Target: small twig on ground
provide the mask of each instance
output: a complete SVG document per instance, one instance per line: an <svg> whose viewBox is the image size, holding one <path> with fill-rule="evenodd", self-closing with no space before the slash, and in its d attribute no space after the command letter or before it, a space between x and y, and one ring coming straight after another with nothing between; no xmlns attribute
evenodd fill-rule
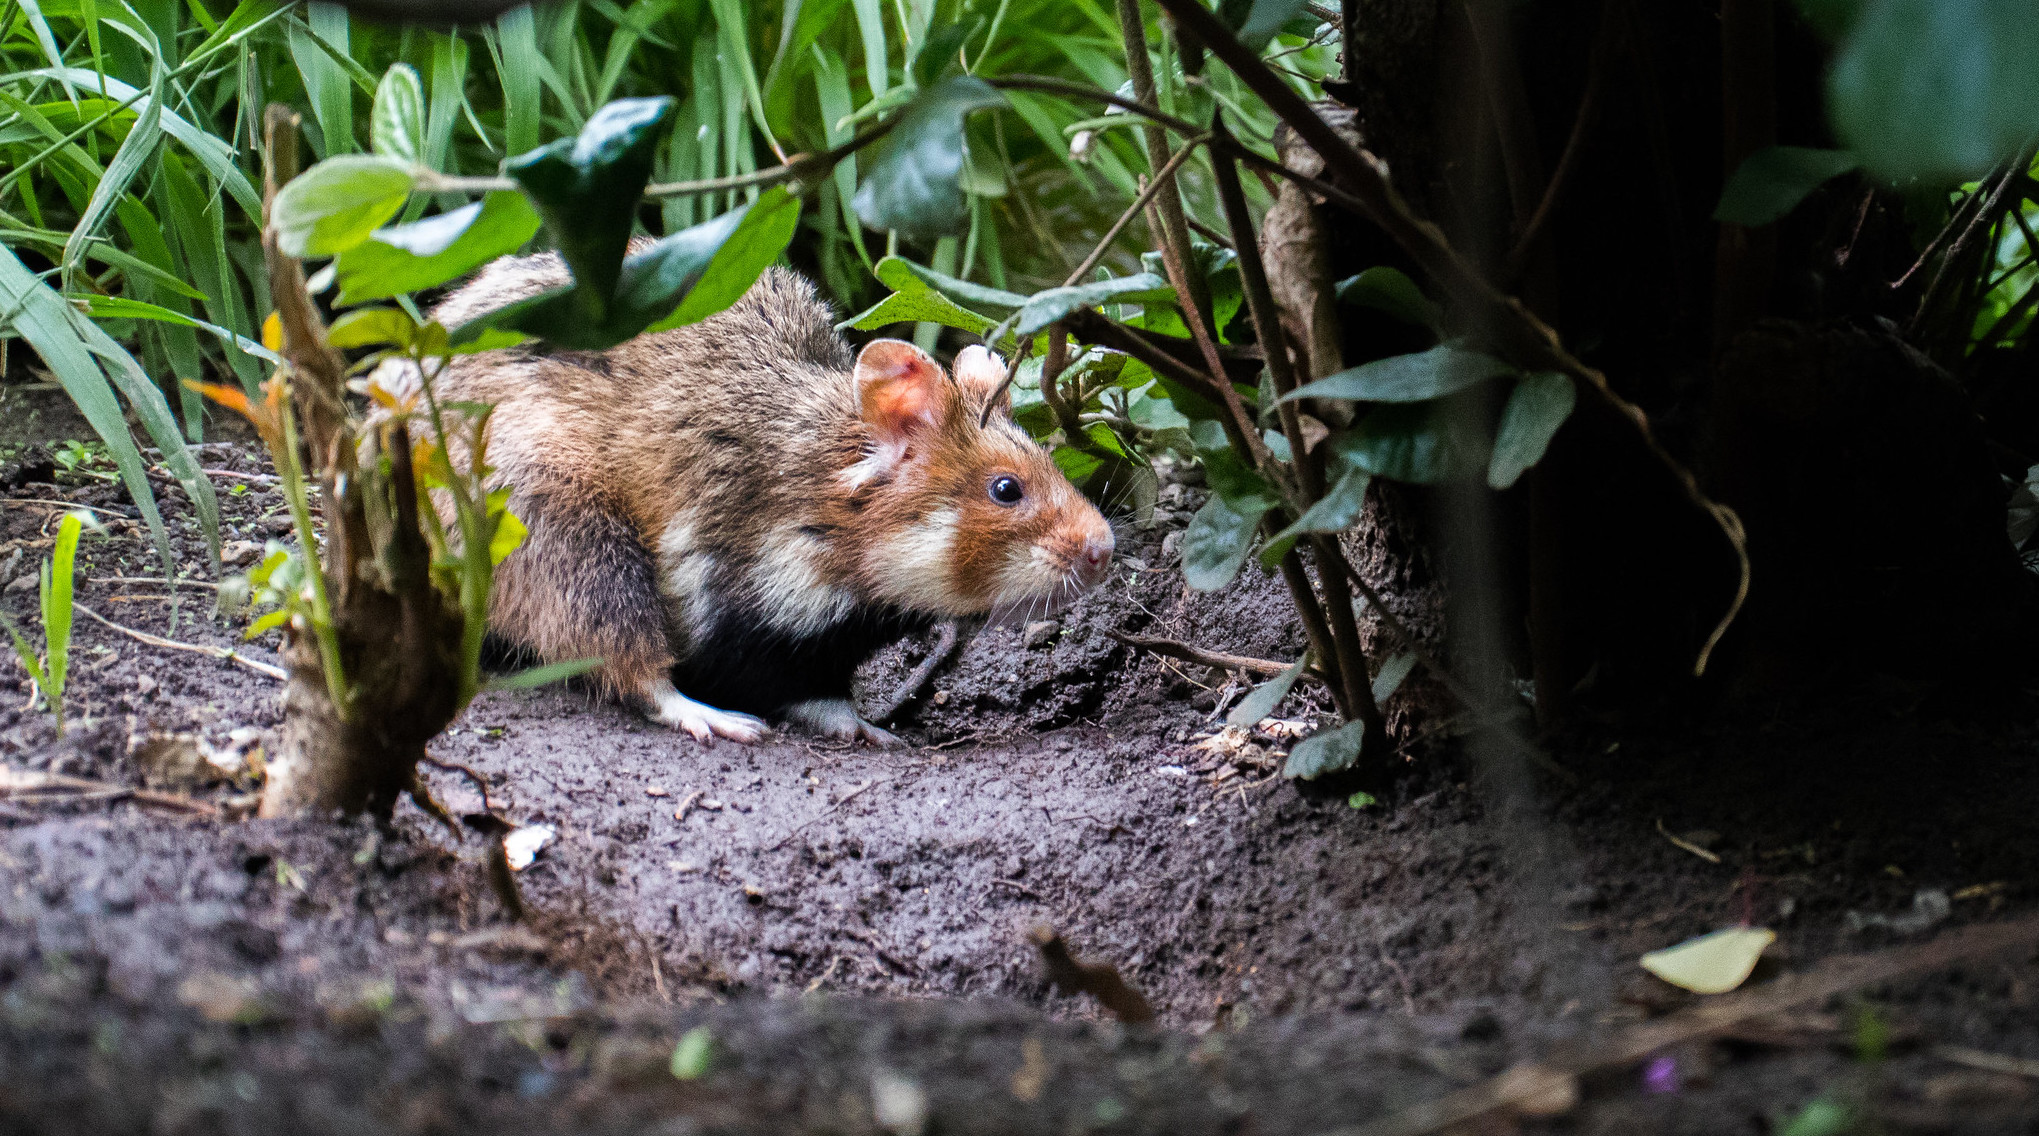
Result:
<svg viewBox="0 0 2039 1136"><path fill-rule="evenodd" d="M806 828L833 813L851 800L872 788L897 778L874 778L853 789L829 806L790 830L776 842L761 849L766 852L776 851Z"/></svg>
<svg viewBox="0 0 2039 1136"><path fill-rule="evenodd" d="M464 775L475 786L481 797L484 812L492 816L499 816L490 796L488 784L485 778L472 768L464 764L434 758L428 755L420 759L422 763L445 772L454 772Z"/></svg>
<svg viewBox="0 0 2039 1136"><path fill-rule="evenodd" d="M190 586L218 590L218 584L206 581L179 578L173 583L162 577L136 577L115 576L111 577L87 577L90 584L133 585L155 585Z"/></svg>
<svg viewBox="0 0 2039 1136"><path fill-rule="evenodd" d="M0 503L15 505L33 505L64 509L84 510L121 520L133 520L134 518L114 510L58 499L0 498Z"/></svg>
<svg viewBox="0 0 2039 1136"><path fill-rule="evenodd" d="M1038 949L1052 986L1070 994L1088 993L1123 1023L1132 1024L1151 1022L1155 1016L1151 1006L1143 996L1124 981L1112 965L1105 963L1083 963L1074 958L1059 933L1050 926L1044 924L1035 927L1028 936Z"/></svg>
<svg viewBox="0 0 2039 1136"><path fill-rule="evenodd" d="M695 789L685 794L674 810L673 819L677 822L683 822L694 805L703 795L703 790Z"/></svg>
<svg viewBox="0 0 2039 1136"><path fill-rule="evenodd" d="M1377 934L1376 939L1379 956L1384 964L1394 976L1403 998L1406 1015L1413 1019L1416 1013L1416 1009L1411 982L1404 968L1389 952L1384 936Z"/></svg>
<svg viewBox="0 0 2039 1136"><path fill-rule="evenodd" d="M1261 677L1275 677L1288 670L1289 665L1270 660L1212 652L1173 639L1128 635L1107 629L1106 635L1129 646L1162 655L1225 670L1242 670Z"/></svg>
<svg viewBox="0 0 2039 1136"><path fill-rule="evenodd" d="M233 649L207 645L185 643L160 637L112 622L81 604L74 604L75 610L114 630L145 644L161 648L199 654L236 663L255 672L280 681L287 680L288 676L283 669L247 658Z"/></svg>
<svg viewBox="0 0 2039 1136"><path fill-rule="evenodd" d="M1017 881L1000 878L995 878L990 881L994 885L1004 887L1038 901L1042 901L1044 897L1032 889Z"/></svg>
<svg viewBox="0 0 2039 1136"><path fill-rule="evenodd" d="M1953 1045L1936 1045L1929 1051L1933 1057L1966 1067L2035 1079L2039 1079L2039 1060L2019 1058Z"/></svg>
<svg viewBox="0 0 2039 1136"><path fill-rule="evenodd" d="M871 719L877 723L887 726L906 709L918 700L937 674L958 656L970 637L964 636L958 622L951 620L938 627L936 643L928 655L901 685L886 707Z"/></svg>
<svg viewBox="0 0 2039 1136"><path fill-rule="evenodd" d="M1679 848L1714 864L1722 863L1720 855L1679 837L1668 830L1660 817L1655 822L1657 831L1669 842Z"/></svg>
<svg viewBox="0 0 2039 1136"><path fill-rule="evenodd" d="M217 817L218 809L212 804L179 794L116 785L105 782L59 774L23 771L0 767L0 796L19 804L62 803L133 799L136 803L163 807L207 817Z"/></svg>
<svg viewBox="0 0 2039 1136"><path fill-rule="evenodd" d="M1869 954L1831 957L1812 969L1765 985L1719 996L1663 1018L1635 1026L1600 1044L1581 1047L1562 1057L1521 1064L1488 1081L1407 1108L1367 1124L1338 1128L1321 1136L1426 1136L1498 1115L1558 1115L1576 1103L1580 1077L1628 1067L1664 1050L1725 1034L1753 1019L1820 1002L1857 990L1930 974L1965 962L2039 946L2039 916L2022 920L1964 927L1923 943Z"/></svg>

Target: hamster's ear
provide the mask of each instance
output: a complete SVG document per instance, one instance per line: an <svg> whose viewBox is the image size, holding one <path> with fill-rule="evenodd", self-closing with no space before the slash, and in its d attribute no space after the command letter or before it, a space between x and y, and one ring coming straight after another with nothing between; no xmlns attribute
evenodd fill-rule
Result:
<svg viewBox="0 0 2039 1136"><path fill-rule="evenodd" d="M973 405L981 407L996 394L996 408L1002 413L1010 413L1010 388L1006 383L1007 369L998 357L981 344L974 344L964 348L956 357L953 375Z"/></svg>
<svg viewBox="0 0 2039 1136"><path fill-rule="evenodd" d="M880 440L900 443L939 424L945 411L946 380L936 361L911 343L892 339L877 339L868 344L857 357L853 373L859 389L862 419Z"/></svg>

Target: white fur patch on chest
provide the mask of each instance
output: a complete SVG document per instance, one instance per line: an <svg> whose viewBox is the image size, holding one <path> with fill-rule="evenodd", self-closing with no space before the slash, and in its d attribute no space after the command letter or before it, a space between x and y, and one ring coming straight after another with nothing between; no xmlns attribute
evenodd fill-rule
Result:
<svg viewBox="0 0 2039 1136"><path fill-rule="evenodd" d="M659 541L657 562L659 589L676 622L697 633L713 618L713 598L709 591L709 582L716 565L714 557L695 543L695 527L689 514L681 513L671 519Z"/></svg>
<svg viewBox="0 0 2039 1136"><path fill-rule="evenodd" d="M847 589L824 578L819 567L827 550L822 538L804 531L798 522L781 525L769 532L759 546L752 584L767 623L796 637L817 633L848 618L857 601Z"/></svg>

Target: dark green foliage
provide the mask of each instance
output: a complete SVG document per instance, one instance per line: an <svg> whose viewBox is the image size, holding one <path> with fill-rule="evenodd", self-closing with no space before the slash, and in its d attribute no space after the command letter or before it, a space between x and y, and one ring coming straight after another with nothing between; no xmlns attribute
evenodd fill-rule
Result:
<svg viewBox="0 0 2039 1136"><path fill-rule="evenodd" d="M1006 105L1005 96L973 76L953 76L917 92L900 114L890 134L881 144L852 202L858 216L873 229L896 230L922 240L957 235L968 229L970 214L960 182L966 160L964 122L970 112Z"/></svg>

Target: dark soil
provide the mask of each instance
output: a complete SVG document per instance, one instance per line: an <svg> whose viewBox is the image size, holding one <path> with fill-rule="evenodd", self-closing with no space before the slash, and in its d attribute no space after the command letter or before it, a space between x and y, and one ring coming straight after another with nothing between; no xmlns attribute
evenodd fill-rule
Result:
<svg viewBox="0 0 2039 1136"><path fill-rule="evenodd" d="M1177 637L1216 650L1288 661L1302 648L1279 586L1251 572L1220 595L1188 593L1163 546L1199 495L1176 488L1154 529L1126 529L1120 570L1055 628L986 630L901 728L911 747L880 752L779 735L758 746L702 745L571 689L485 694L432 751L481 775L498 810L558 833L519 880L532 920L512 925L486 882L480 838L459 839L407 803L390 826L247 820L254 780L164 767L147 738L193 733L216 753L256 750L278 722L277 682L229 662L145 645L80 615L63 740L34 709L18 664L0 665L0 750L8 766L196 797L224 814L196 817L134 796L0 802L0 1131L30 1132L881 1131L976 1132L1319 1132L1376 1118L1686 1001L1636 967L1640 953L1743 920L1777 928L1776 970L1924 938L1947 926L2030 911L2039 877L2036 692L1953 701L1948 690L1878 678L1827 692L1736 696L1707 713L1673 706L1642 724L1587 723L1547 745L1567 775L1539 775L1528 801L1448 732L1443 699L1417 681L1393 703L1401 777L1371 806L1298 790L1274 774L1286 738L1213 736L1238 689L1201 667L1132 653L1105 631ZM2015 958L1860 993L1770 1039L1701 1046L1595 1080L1556 1131L1771 1133L1816 1101L1832 1102L1865 1131L2039 1131L2039 1082L1947 1063L1940 1044L2039 1060L2039 965ZM14 445L0 476L0 576L33 578L64 500L97 506L113 523L81 552L79 603L117 623L194 644L238 646L240 619L215 615L207 588L180 587L175 628L152 548L118 485L60 474L41 447ZM1089 1002L1048 990L1026 931L1054 926L1081 958L1111 962L1159 1011L1157 1027L1120 1027ZM247 445L210 446L232 543L278 536L282 506ZM86 436L55 398L8 389L0 414L33 442ZM186 575L213 578L181 495L157 483ZM864 701L883 703L927 646L907 643L871 664ZM704 1025L713 1041L705 1075L682 1081L670 1071L676 1038ZM432 771L432 791L458 813L480 803L464 773ZM0 585L0 607L34 629L34 587ZM1921 894L1922 926L1859 926L1863 916L1906 917ZM1306 723L1316 708L1301 694L1279 716Z"/></svg>

